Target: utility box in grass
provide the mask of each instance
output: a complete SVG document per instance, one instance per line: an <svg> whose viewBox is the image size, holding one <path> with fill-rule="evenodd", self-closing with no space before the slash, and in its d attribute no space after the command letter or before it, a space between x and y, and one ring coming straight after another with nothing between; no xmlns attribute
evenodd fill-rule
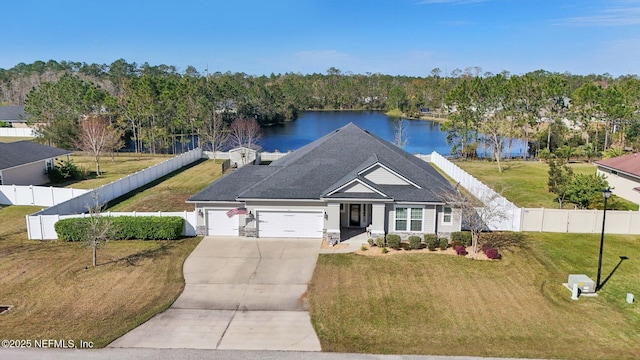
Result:
<svg viewBox="0 0 640 360"><path fill-rule="evenodd" d="M595 293L596 289L596 285L594 281L590 279L587 275L583 274L570 274L568 278L568 284L569 288L573 288L573 284L578 284L579 290L583 293Z"/></svg>

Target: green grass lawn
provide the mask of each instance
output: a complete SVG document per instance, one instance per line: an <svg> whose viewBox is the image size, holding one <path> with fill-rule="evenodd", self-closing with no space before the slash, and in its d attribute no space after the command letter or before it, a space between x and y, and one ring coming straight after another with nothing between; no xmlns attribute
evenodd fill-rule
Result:
<svg viewBox="0 0 640 360"><path fill-rule="evenodd" d="M640 357L640 310L637 304L627 304L624 297L627 292L640 294L640 249L637 245L637 237L607 235L602 278L607 278L618 262L621 255L628 257L608 279L597 298L581 297L577 302L570 299L570 291L562 286L570 273L584 273L595 279L599 241L598 235L547 234L528 233L520 246L502 250L503 259L499 261L481 261L450 255L409 253L391 256L370 257L355 254L333 255L320 255L309 289L311 318L324 351L370 353L581 359L635 359Z"/></svg>
<svg viewBox="0 0 640 360"><path fill-rule="evenodd" d="M4 137L0 136L0 142L5 143L15 142L25 140L34 140L34 138L30 137Z"/></svg>
<svg viewBox="0 0 640 360"><path fill-rule="evenodd" d="M183 262L199 242L200 238L191 238L175 241L112 241L98 251L98 266L91 267L91 250L81 244L55 241L29 241L26 234L25 215L35 212L40 208L21 206L10 206L0 209L0 271L0 304L15 306L10 312L1 315L0 334L6 339L69 339L91 341L98 347L102 347L171 305L182 291L184 286L182 271Z"/></svg>
<svg viewBox="0 0 640 360"><path fill-rule="evenodd" d="M113 205L109 207L109 211L194 211L194 205L185 203L188 198L222 175L221 170L221 160L206 160L195 163L187 169L181 169L131 193L122 198L112 201Z"/></svg>
<svg viewBox="0 0 640 360"><path fill-rule="evenodd" d="M76 166L85 170L88 174L88 178L84 180L69 182L55 186L61 186L82 189L93 189L124 177L131 174L162 162L172 157L168 155L134 154L117 154L113 159L109 156L103 156L100 160L101 176L97 177L95 171L95 162L93 158L79 153L74 153L70 158Z"/></svg>
<svg viewBox="0 0 640 360"><path fill-rule="evenodd" d="M542 207L549 208L559 208L554 195L548 191L548 166L545 162L529 161L521 161L508 161L503 163L503 173L498 172L497 166L494 162L482 161L458 161L454 163L494 190L502 193L505 197L516 205L522 207L538 208ZM595 174L596 170L594 165L586 163L569 163L575 174ZM638 206L623 199L618 199L627 208L638 211ZM567 208L572 208L569 203Z"/></svg>

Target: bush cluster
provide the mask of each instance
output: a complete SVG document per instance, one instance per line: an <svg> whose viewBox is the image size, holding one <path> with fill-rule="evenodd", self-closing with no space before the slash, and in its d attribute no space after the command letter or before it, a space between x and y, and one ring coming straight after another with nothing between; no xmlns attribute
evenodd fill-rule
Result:
<svg viewBox="0 0 640 360"><path fill-rule="evenodd" d="M454 247L457 255L467 255L466 247L462 245L458 245Z"/></svg>
<svg viewBox="0 0 640 360"><path fill-rule="evenodd" d="M70 218L57 221L54 225L55 230L59 239L65 241L77 242L78 241L84 241L87 231L90 219L86 218Z"/></svg>
<svg viewBox="0 0 640 360"><path fill-rule="evenodd" d="M377 237L375 241L375 245L378 247L384 247L385 245L385 241L383 237Z"/></svg>
<svg viewBox="0 0 640 360"><path fill-rule="evenodd" d="M66 160L64 161L60 161L52 168L48 170L47 175L51 183L60 183L68 181L85 179L87 177L86 170L83 169L74 164L72 160Z"/></svg>
<svg viewBox="0 0 640 360"><path fill-rule="evenodd" d="M436 234L425 234L424 237L424 241L427 247L430 251L435 251L435 250L439 243L438 239Z"/></svg>
<svg viewBox="0 0 640 360"><path fill-rule="evenodd" d="M419 236L413 235L411 237L410 235L408 239L409 241L409 245L410 249L415 250L420 249L421 245L421 239Z"/></svg>
<svg viewBox="0 0 640 360"><path fill-rule="evenodd" d="M494 248L489 248L484 251L486 255L489 259L501 259L501 254L499 254L498 250Z"/></svg>
<svg viewBox="0 0 640 360"><path fill-rule="evenodd" d="M111 229L110 239L115 240L128 240L132 239L147 240L174 240L180 238L184 224L184 219L181 217L161 217L147 216L141 217L122 216L110 218L112 228ZM58 221L54 226L59 239L65 241L84 241L90 219L88 218L71 218Z"/></svg>
<svg viewBox="0 0 640 360"><path fill-rule="evenodd" d="M452 243L461 245L466 246L471 246L472 242L472 237L471 232L467 231L460 231L458 232L452 232L451 235Z"/></svg>
<svg viewBox="0 0 640 360"><path fill-rule="evenodd" d="M446 238L440 238L439 241L439 245L440 249L445 250L448 248L449 244L449 240Z"/></svg>
<svg viewBox="0 0 640 360"><path fill-rule="evenodd" d="M387 245L393 249L399 249L401 241L401 237L399 235L393 234L388 234L386 237L386 239Z"/></svg>

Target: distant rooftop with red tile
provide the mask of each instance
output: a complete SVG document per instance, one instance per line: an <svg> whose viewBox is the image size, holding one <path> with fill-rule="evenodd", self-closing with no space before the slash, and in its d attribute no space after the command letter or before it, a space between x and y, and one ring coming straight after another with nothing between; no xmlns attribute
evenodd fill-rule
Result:
<svg viewBox="0 0 640 360"><path fill-rule="evenodd" d="M621 172L623 172L640 178L640 156L637 155L637 153L632 153L612 158L604 159L594 162L596 165L601 166Z"/></svg>

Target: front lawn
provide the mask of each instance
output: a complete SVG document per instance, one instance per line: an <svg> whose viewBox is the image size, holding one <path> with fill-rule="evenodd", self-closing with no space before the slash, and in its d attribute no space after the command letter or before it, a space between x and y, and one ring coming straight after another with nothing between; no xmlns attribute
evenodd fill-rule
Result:
<svg viewBox="0 0 640 360"><path fill-rule="evenodd" d="M380 257L370 257L353 254L333 255L320 255L309 289L312 320L324 351L341 352L508 357L588 359L634 359L640 357L640 311L637 305L624 302L626 292L640 294L640 248L634 244L638 237L607 235L603 268L604 280L618 264L621 254L628 257L609 278L598 297L571 301L569 291L561 285L571 273L584 273L595 279L599 241L599 235L551 234L526 234L521 246L501 251L505 257L499 261L474 261L463 257L431 254L408 254Z"/></svg>
<svg viewBox="0 0 640 360"><path fill-rule="evenodd" d="M7 339L69 339L78 344L80 340L93 342L96 347L104 346L148 319L155 314L169 307L182 291L184 286L182 271L183 262L199 242L200 238L191 238L175 241L112 241L98 251L98 266L91 267L91 251L81 244L56 241L33 241L26 238L25 215L35 212L40 208L21 206L11 206L0 209L0 273L0 304L15 306L10 312L0 315L0 334Z"/></svg>

